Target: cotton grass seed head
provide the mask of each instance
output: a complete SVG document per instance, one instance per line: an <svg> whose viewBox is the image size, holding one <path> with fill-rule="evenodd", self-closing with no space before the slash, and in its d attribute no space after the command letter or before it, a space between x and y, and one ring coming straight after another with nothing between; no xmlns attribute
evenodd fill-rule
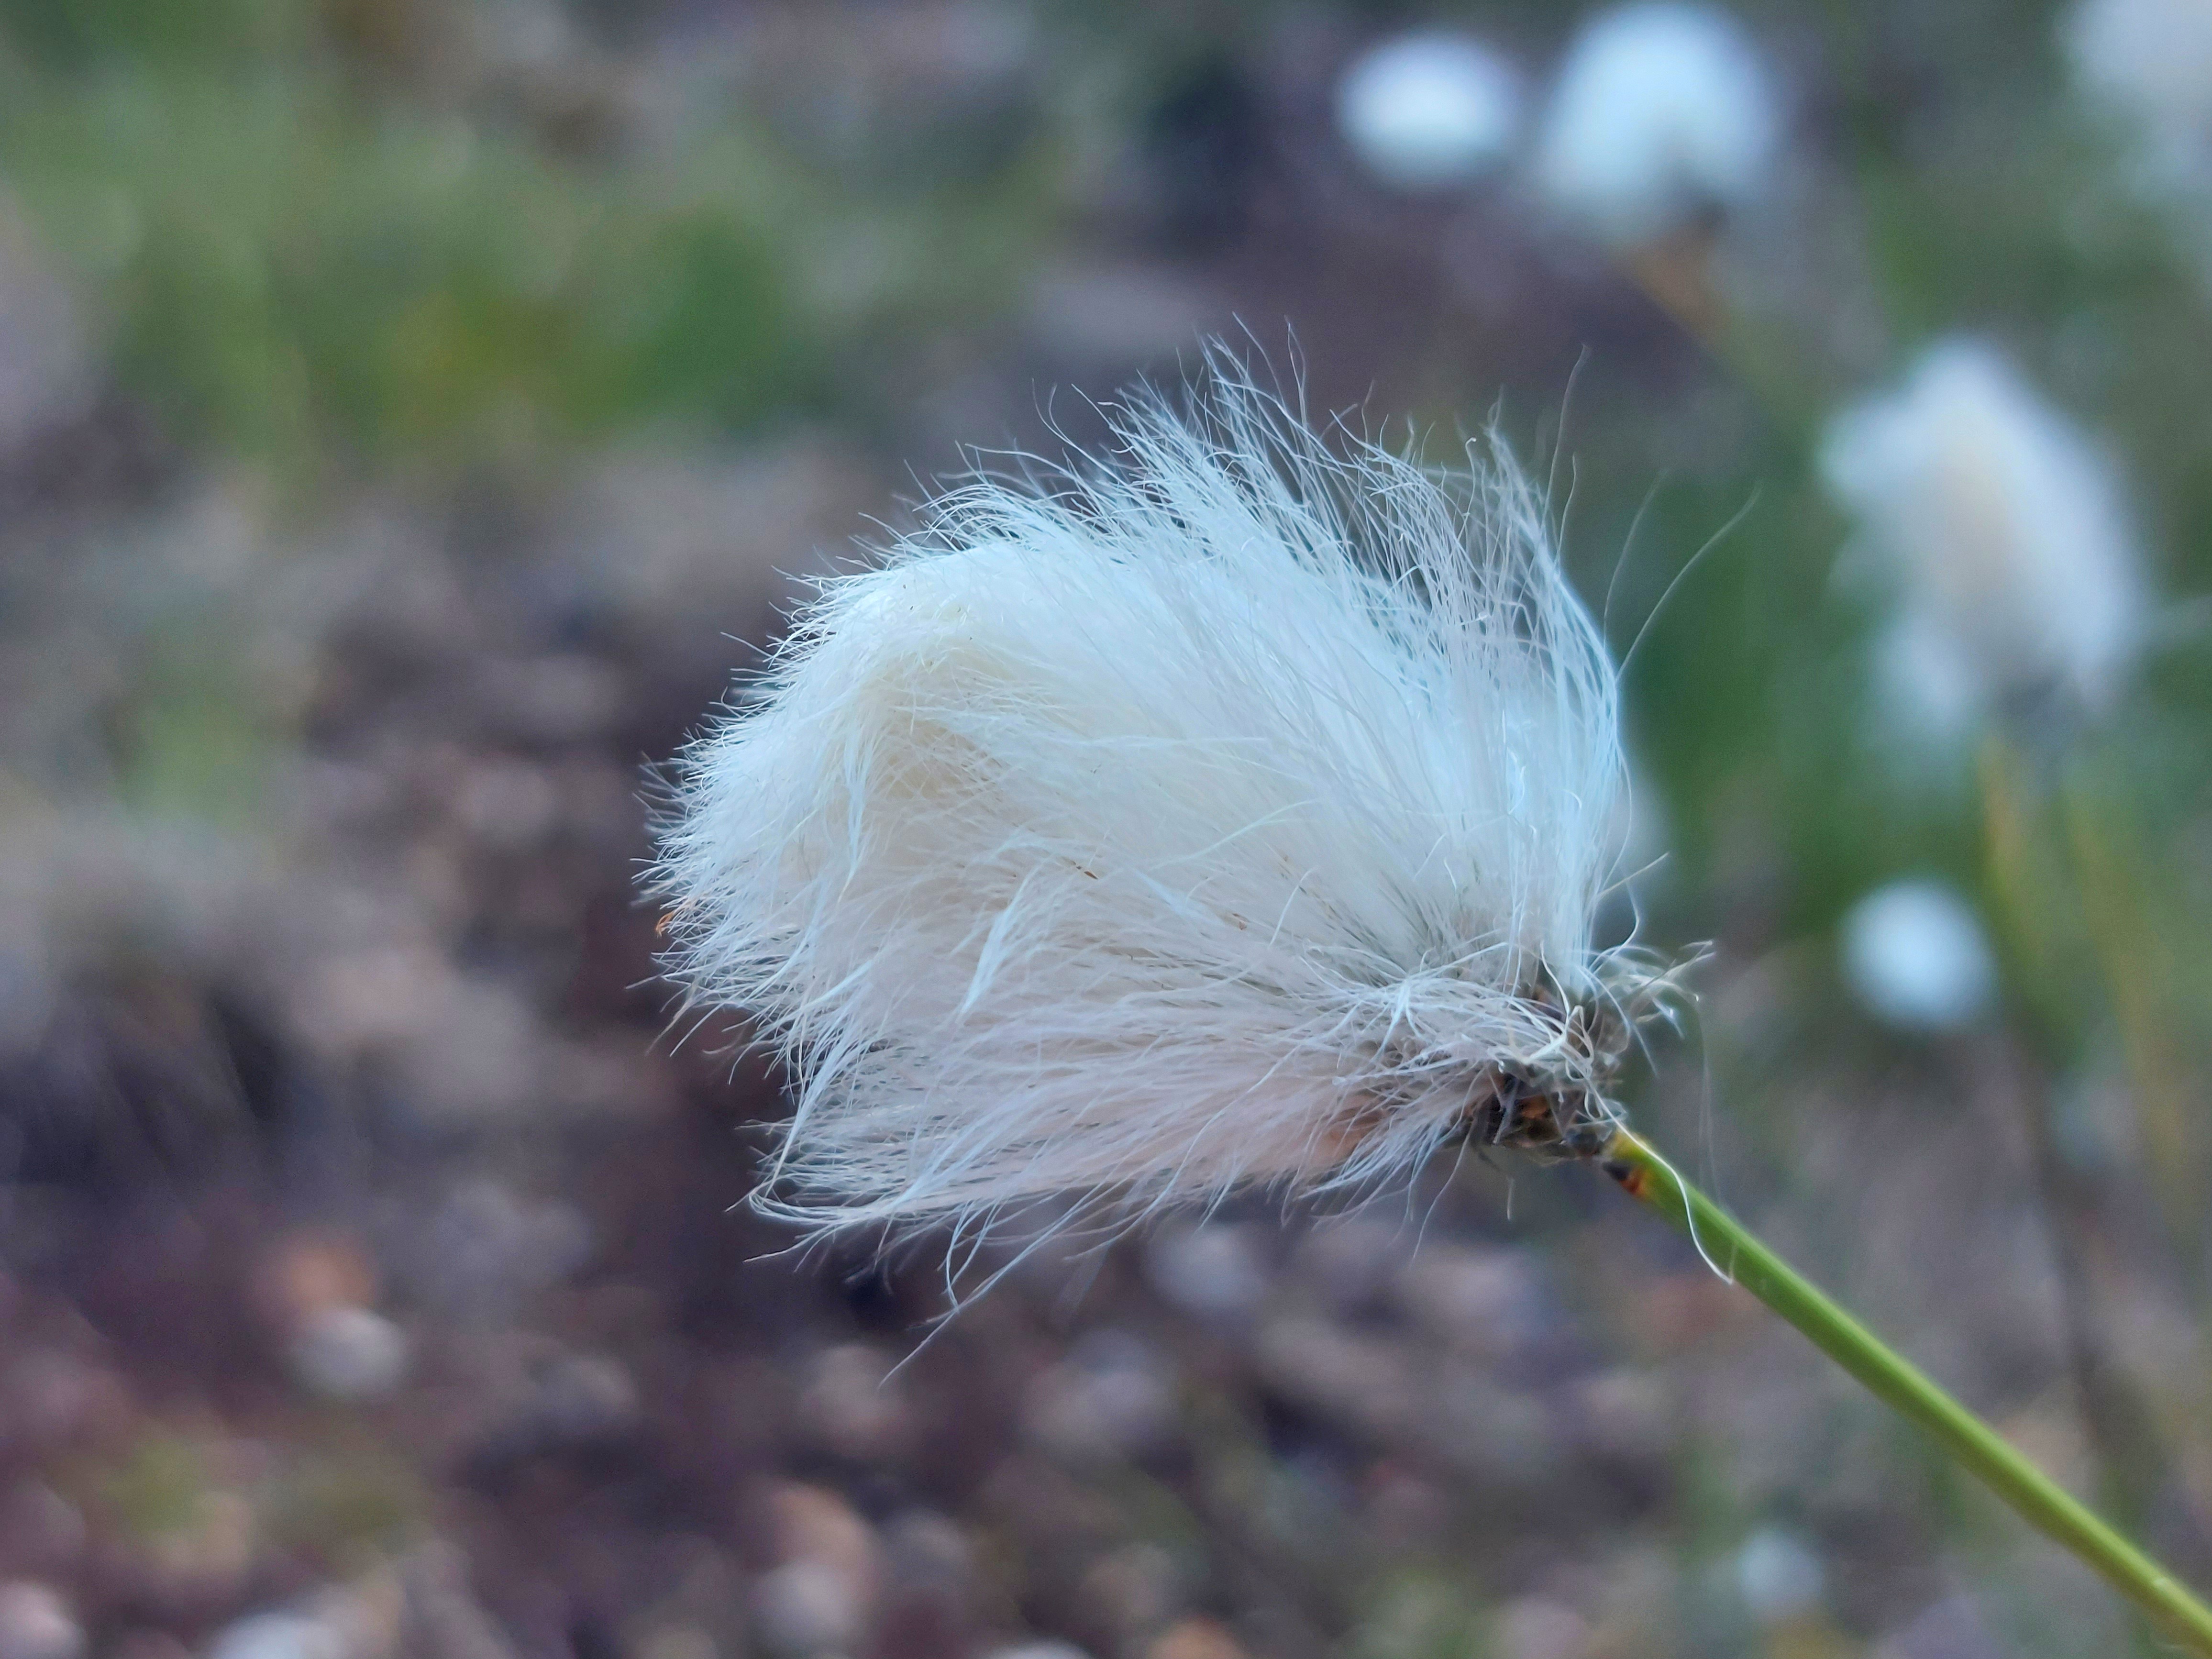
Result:
<svg viewBox="0 0 2212 1659"><path fill-rule="evenodd" d="M1899 388L1868 396L1833 417L1823 439L1820 465L1832 495L1860 522L1859 549L1888 575L1898 603L1881 662L1886 679L1917 693L1930 723L1939 731L1968 727L1981 712L2010 702L2058 696L2085 712L2103 713L2118 698L2148 630L2150 605L2141 553L2115 469L2091 437L2034 390L2002 354L1981 340L1951 337L1928 348Z"/></svg>
<svg viewBox="0 0 2212 1659"><path fill-rule="evenodd" d="M1224 370L1185 413L1147 393L1114 410L1110 459L956 487L860 572L827 580L764 672L681 759L655 878L668 909L669 969L698 1010L743 1009L792 1068L800 1097L757 1204L818 1230L943 1220L984 1227L1056 1194L1120 1215L1261 1182L1297 1189L1370 1188L1455 1140L1590 1152L1613 1120L1607 1085L1661 981L1638 952L1592 948L1592 914L1614 873L1623 776L1614 665L1557 562L1542 501L1494 440L1446 475L1345 434L1324 441L1279 400Z"/></svg>
<svg viewBox="0 0 2212 1659"><path fill-rule="evenodd" d="M1537 185L1555 210L1609 245L1628 248L1666 235L1703 215L1742 207L1765 189L1780 148L1784 119L1768 70L1754 43L1729 13L1711 7L1671 0L1632 0L1596 14L1583 25L1565 56L1546 118L1534 163Z"/></svg>
<svg viewBox="0 0 2212 1659"><path fill-rule="evenodd" d="M2061 21L2059 33L2078 90L2092 106L2114 119L2130 141L2130 167L2136 183L2151 196L2177 195L2203 204L2212 165L2212 9L2197 0L2078 0Z"/></svg>
<svg viewBox="0 0 2212 1659"><path fill-rule="evenodd" d="M1521 123L1522 96L1520 77L1511 64L1477 38L1447 31L1423 31L1395 36L1369 49L1346 67L1337 88L1337 125L1348 147L1370 173L1394 189L1415 192L1458 185L1498 164L1512 147Z"/></svg>
<svg viewBox="0 0 2212 1659"><path fill-rule="evenodd" d="M1995 1003L1999 985L1995 955L1974 908L1954 889L1940 881L1922 878L1892 881L1859 900L1844 917L1839 939L1844 978L1859 1001L1884 1023L1899 1030L1923 1033L1965 1029L1985 1017Z"/></svg>

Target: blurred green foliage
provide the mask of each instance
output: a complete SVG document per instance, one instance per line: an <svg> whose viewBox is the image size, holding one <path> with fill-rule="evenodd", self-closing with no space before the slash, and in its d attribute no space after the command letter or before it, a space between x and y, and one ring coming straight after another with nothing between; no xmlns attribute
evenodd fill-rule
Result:
<svg viewBox="0 0 2212 1659"><path fill-rule="evenodd" d="M470 63L465 17L400 3L319 8L275 0L180 7L123 0L83 7L21 0L0 14L11 55L0 63L0 153L30 213L101 305L116 374L188 438L309 477L393 460L453 463L589 441L637 423L677 419L728 431L821 406L890 329L989 307L1014 269L1036 216L1006 210L1034 194L1035 147L1016 143L948 179L859 179L775 139L714 75L699 76L687 106L645 117L623 107L620 79L533 88L525 71Z"/></svg>

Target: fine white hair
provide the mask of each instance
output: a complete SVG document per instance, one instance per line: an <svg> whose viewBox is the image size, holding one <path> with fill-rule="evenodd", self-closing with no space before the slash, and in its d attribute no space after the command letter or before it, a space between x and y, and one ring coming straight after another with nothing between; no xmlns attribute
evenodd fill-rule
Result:
<svg viewBox="0 0 2212 1659"><path fill-rule="evenodd" d="M1112 461L971 480L941 496L865 570L826 580L764 672L680 761L655 874L672 945L666 965L696 1010L744 1009L801 1080L799 1101L756 1204L819 1230L947 1219L975 1228L1056 1194L1121 1213L1264 1181L1294 1188L1370 1188L1457 1138L1588 1149L1613 1116L1604 1088L1655 982L1632 950L1594 951L1592 915L1614 872L1624 777L1614 669L1599 630L1561 573L1540 497L1496 440L1468 446L1465 471L1443 475L1348 434L1325 442L1288 405L1218 362L1212 386L1183 413L1148 392L1111 410Z"/></svg>

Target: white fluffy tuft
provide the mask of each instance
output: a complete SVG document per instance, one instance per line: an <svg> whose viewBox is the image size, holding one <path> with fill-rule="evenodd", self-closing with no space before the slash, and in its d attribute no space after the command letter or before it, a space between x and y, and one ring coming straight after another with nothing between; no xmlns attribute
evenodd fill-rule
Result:
<svg viewBox="0 0 2212 1659"><path fill-rule="evenodd" d="M1337 90L1337 125L1350 149L1375 177L1393 188L1413 192L1464 183L1501 161L1513 145L1522 120L1522 93L1519 76L1510 64L1476 37L1448 31L1424 30L1393 37L1367 50L1346 68Z"/></svg>
<svg viewBox="0 0 2212 1659"><path fill-rule="evenodd" d="M1243 1182L1346 1188L1407 1171L1455 1137L1526 1140L1611 1121L1603 1091L1654 981L1635 958L1591 948L1592 913L1613 871L1623 777L1613 665L1557 562L1538 496L1495 441L1448 477L1361 441L1336 454L1278 400L1231 374L1188 416L1148 395L1115 412L1115 462L1033 483L980 478L944 496L868 570L827 580L764 676L685 757L656 875L673 943L668 965L694 1005L748 1010L804 1082L761 1206L822 1229L946 1218L982 1225L1051 1194L1125 1207L1218 1196Z"/></svg>
<svg viewBox="0 0 2212 1659"><path fill-rule="evenodd" d="M1893 881L1859 900L1844 916L1839 938L1844 978L1863 1005L1887 1024L1902 1030L1925 1032L1964 1029L1985 1017L1996 1000L1998 979L1994 953L1975 910L1954 888L1938 880L1923 878Z"/></svg>
<svg viewBox="0 0 2212 1659"><path fill-rule="evenodd" d="M2000 353L1981 340L1954 336L1929 346L1899 389L1873 394L1844 410L1828 423L1820 458L1830 493L1860 520L1862 549L1892 576L1899 604L1879 663L1886 681L1913 699L1933 735L1963 733L1983 712L2009 699L2059 692L2088 712L2105 713L2119 696L2149 631L2150 597L2119 477L2096 443L2065 414L2043 398Z"/></svg>
<svg viewBox="0 0 2212 1659"><path fill-rule="evenodd" d="M1753 42L1728 12L1680 0L1631 0L1595 15L1580 30L1560 70L1535 159L1538 184L1553 207L1607 243L1627 247L1660 239L1708 211L1740 209L1765 188L1781 144L1784 119L1764 61Z"/></svg>
<svg viewBox="0 0 2212 1659"><path fill-rule="evenodd" d="M2137 184L2150 196L2174 195L2204 205L2207 169L2212 169L2212 10L2196 0L2077 0L2060 25L2061 42L2070 61L2077 87L2091 103L2116 118L2133 139L2132 167Z"/></svg>

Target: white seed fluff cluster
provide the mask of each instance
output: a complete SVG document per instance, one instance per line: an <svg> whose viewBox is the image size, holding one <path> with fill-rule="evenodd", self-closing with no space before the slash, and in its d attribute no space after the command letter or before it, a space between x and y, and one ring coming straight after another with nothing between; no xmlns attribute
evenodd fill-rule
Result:
<svg viewBox="0 0 2212 1659"><path fill-rule="evenodd" d="M1522 94L1519 76L1509 62L1476 37L1443 31L1424 31L1395 36L1368 50L1346 67L1337 89L1337 125L1348 147L1373 176L1397 190L1422 191L1462 183L1500 163L1515 143L1522 116Z"/></svg>
<svg viewBox="0 0 2212 1659"><path fill-rule="evenodd" d="M1956 733L1997 703L2057 692L2093 713L2107 708L2120 691L2148 633L2150 605L2138 548L2115 470L2081 428L2040 397L1996 350L1978 340L1954 337L1929 348L1899 389L1867 397L1832 419L1822 441L1821 470L1832 495L1860 520L1862 546L1890 574L1899 603L1880 660L1890 691L1919 704L1916 712L1936 733Z"/></svg>
<svg viewBox="0 0 2212 1659"><path fill-rule="evenodd" d="M1504 1139L1518 1105L1562 1127L1609 1121L1603 1088L1653 981L1631 954L1592 951L1592 913L1613 873L1623 769L1613 662L1555 559L1541 501L1497 445L1469 449L1470 471L1446 477L1363 441L1332 449L1278 400L1229 375L1185 416L1148 395L1115 412L1115 460L1035 483L978 479L944 496L868 570L827 580L762 678L684 757L656 876L670 907L671 970L698 1008L744 1009L803 1083L761 1206L819 1229L943 1219L983 1226L1051 1194L1122 1209L1219 1195L1241 1182L1346 1188L1407 1171L1456 1135Z"/></svg>
<svg viewBox="0 0 2212 1659"><path fill-rule="evenodd" d="M1570 46L1547 113L1535 160L1536 183L1554 209L1608 243L1626 247L1662 237L1704 212L1741 207L1765 186L1780 148L1784 120L1765 62L1744 29L1724 10L1674 0L1632 0L1592 16Z"/></svg>
<svg viewBox="0 0 2212 1659"><path fill-rule="evenodd" d="M2199 0L2078 0L2061 23L2061 42L2070 62L2077 88L2088 101L2115 118L2131 140L2130 164L2138 185L2149 196L2177 195L2203 209L2212 194L2212 9Z"/></svg>
<svg viewBox="0 0 2212 1659"><path fill-rule="evenodd" d="M1996 1000L1998 980L1994 953L1974 908L1953 888L1942 881L1922 878L1893 881L1859 900L1844 916L1839 939L1844 978L1862 1004L1883 1022L1905 1030L1928 1032L1962 1029L1985 1017Z"/></svg>

